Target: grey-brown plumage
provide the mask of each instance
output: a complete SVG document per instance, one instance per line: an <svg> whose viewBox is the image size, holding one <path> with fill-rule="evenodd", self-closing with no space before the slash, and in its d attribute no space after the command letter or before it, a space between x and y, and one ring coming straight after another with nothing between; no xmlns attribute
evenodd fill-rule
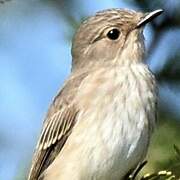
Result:
<svg viewBox="0 0 180 180"><path fill-rule="evenodd" d="M72 71L70 76L54 100L50 107L44 122L42 131L35 152L28 180L36 180L40 179L45 180L63 180L67 179L80 180L103 180L117 180L121 180L129 171L137 166L142 160L146 153L152 129L154 125L156 109L156 87L154 77L148 69L143 63L144 55L144 41L142 33L142 26L151 19L160 14L163 10L159 10L146 14L133 11L118 9L111 9L99 12L94 16L82 23L75 36L73 41L72 52ZM136 134L131 137L128 133L129 129ZM130 93L134 91L138 91L130 97ZM126 125L120 124L125 121ZM127 162L129 167L125 168ZM141 91L144 91L141 98ZM140 90L142 85L144 90ZM129 107L125 103L130 103Z"/></svg>
<svg viewBox="0 0 180 180"><path fill-rule="evenodd" d="M72 128L76 121L76 117L78 112L78 110L72 102L74 98L74 96L77 92L79 85L86 75L88 73L83 73L76 76L72 75L65 85L54 99L52 104L51 105L46 118L44 122L43 127L39 141L35 152L29 177L29 180L36 180L46 168L50 165L62 148L68 137L71 132Z"/></svg>

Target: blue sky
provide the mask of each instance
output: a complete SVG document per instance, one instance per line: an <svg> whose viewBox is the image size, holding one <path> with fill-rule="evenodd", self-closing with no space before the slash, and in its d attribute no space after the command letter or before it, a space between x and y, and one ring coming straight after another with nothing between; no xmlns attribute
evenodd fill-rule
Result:
<svg viewBox="0 0 180 180"><path fill-rule="evenodd" d="M43 118L52 99L63 82L70 72L70 66L71 60L70 49L71 43L67 40L66 36L70 30L67 23L63 18L58 16L58 12L56 8L47 5L47 4L32 0L33 1L12 1L0 6L0 74L0 80L1 84L0 91L0 120L1 124L0 131L0 155L1 166L0 164L0 179L12 180L21 170L26 169L31 158L34 147L42 124ZM111 1L111 0L103 2L99 0L89 1L78 0L82 6L87 15L93 14L98 10L113 7L120 7L133 8L128 5L121 3L117 0ZM155 61L150 62L152 69L157 70L162 66L164 62L163 58L162 51L157 51L152 59L161 59L161 62ZM169 99L178 109L179 105L179 98L174 102L174 94L168 92ZM152 35L150 27L148 27L145 32L148 46ZM171 34L166 40L161 42L162 49L167 49L167 43L171 38ZM172 49L177 48L175 44L178 39L173 39ZM167 96L167 90L163 90L162 96ZM78 11L74 13L78 16Z"/></svg>

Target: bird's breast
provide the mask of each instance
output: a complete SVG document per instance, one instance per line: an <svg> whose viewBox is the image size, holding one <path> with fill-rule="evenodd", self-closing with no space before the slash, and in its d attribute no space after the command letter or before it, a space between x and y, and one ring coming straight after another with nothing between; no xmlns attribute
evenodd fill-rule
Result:
<svg viewBox="0 0 180 180"><path fill-rule="evenodd" d="M83 151L87 156L92 164L92 169L98 173L104 170L102 174L106 175L102 178L114 176L114 180L128 171L127 170L135 167L144 157L146 153L153 124L155 120L155 104L156 100L155 85L154 79L152 75L145 65L133 65L135 66L124 68L113 68L108 71L104 70L100 70L91 75L82 83L81 90L81 103L80 105L83 110L79 115L80 121L83 121L84 125L88 128L81 129L81 133L79 139L80 143L85 143L86 145Z"/></svg>

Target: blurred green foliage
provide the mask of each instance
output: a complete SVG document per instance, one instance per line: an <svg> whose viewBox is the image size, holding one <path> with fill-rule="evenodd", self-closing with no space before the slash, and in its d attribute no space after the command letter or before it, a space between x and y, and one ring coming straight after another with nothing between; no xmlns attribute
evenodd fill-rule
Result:
<svg viewBox="0 0 180 180"><path fill-rule="evenodd" d="M145 173L149 173L156 172L162 170L168 170L174 172L172 173L176 175L176 177L180 178L180 154L178 154L177 149L180 148L180 122L176 120L172 119L167 119L167 117L162 117L154 133L149 150L147 158L148 162L143 171L143 175Z"/></svg>

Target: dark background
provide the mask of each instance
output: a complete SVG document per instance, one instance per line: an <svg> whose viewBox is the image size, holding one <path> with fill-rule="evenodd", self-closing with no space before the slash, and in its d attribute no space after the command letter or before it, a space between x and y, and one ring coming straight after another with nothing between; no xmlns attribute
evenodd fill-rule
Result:
<svg viewBox="0 0 180 180"><path fill-rule="evenodd" d="M151 70L155 73L159 84L160 93L159 114L158 126L154 135L149 152L148 157L149 162L144 171L147 172L152 172L165 169L171 170L178 176L180 172L180 157L173 147L175 144L180 147L180 9L180 0L156 0L152 1L146 0L108 0L104 1L96 0L20 0L1 0L0 3L0 124L0 179L5 180L21 180L25 179L32 155L42 124L43 118L51 100L70 72L71 54L70 56L71 39L74 32L81 20L99 10L115 7L128 8L143 11L149 11L161 8L165 10L164 14L155 21L146 27L145 33L147 50L147 62L150 66Z"/></svg>

